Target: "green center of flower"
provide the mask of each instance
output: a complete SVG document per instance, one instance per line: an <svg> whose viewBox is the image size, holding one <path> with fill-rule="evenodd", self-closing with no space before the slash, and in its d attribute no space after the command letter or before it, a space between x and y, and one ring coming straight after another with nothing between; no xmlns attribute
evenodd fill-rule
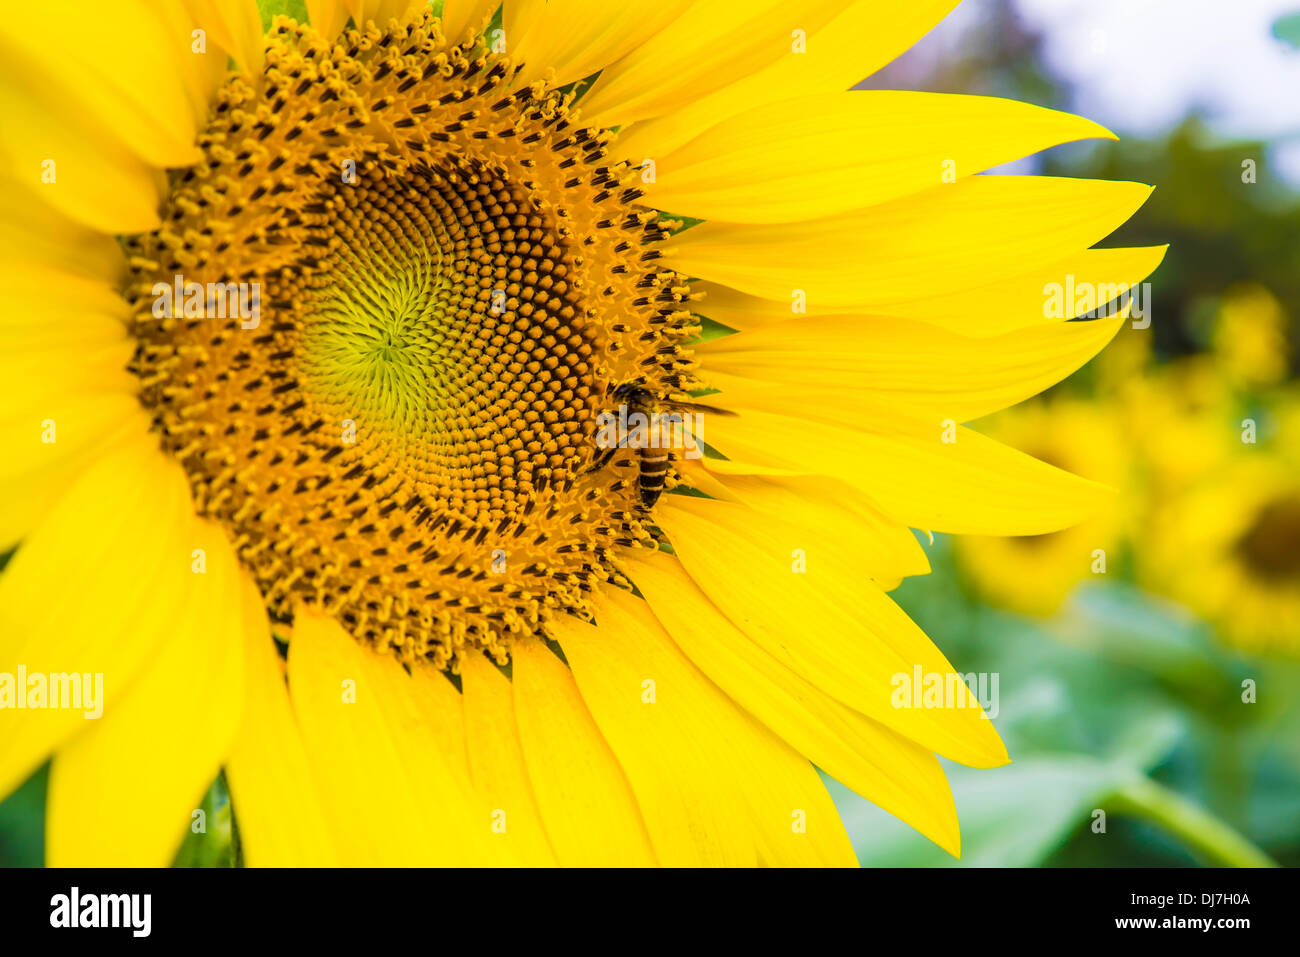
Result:
<svg viewBox="0 0 1300 957"><path fill-rule="evenodd" d="M314 268L283 296L301 303L296 341L285 365L311 406L342 429L343 441L356 442L375 459L406 473L411 486L469 516L485 511L497 520L549 483L573 477L587 440L585 426L597 398L591 379L594 337L577 315L582 303L567 284L566 249L554 240L554 223L538 210L527 212L525 192L496 176L465 175L450 164L442 172L414 166L403 179L384 175L376 184L340 184L319 206L329 218ZM511 262L532 281L527 290L511 278Z"/></svg>
<svg viewBox="0 0 1300 957"><path fill-rule="evenodd" d="M457 390L448 370L463 353L463 336L456 337L447 313L460 293L444 270L443 249L451 246L442 221L420 222L421 230L405 232L380 218L368 227L358 217L379 215L365 189L355 204L339 206L339 220L347 229L343 241L331 254L331 270L325 271L326 284L314 292L303 331L298 362L305 389L324 401L357 412L373 426L401 434L427 430L430 416L439 414Z"/></svg>

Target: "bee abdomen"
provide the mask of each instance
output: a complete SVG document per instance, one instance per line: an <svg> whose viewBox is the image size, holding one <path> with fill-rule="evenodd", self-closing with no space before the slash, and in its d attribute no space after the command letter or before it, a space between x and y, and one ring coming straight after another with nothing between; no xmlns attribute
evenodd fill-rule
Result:
<svg viewBox="0 0 1300 957"><path fill-rule="evenodd" d="M653 506L663 490L669 466L669 454L658 450L647 450L640 453L640 467L638 485L642 502L647 507Z"/></svg>

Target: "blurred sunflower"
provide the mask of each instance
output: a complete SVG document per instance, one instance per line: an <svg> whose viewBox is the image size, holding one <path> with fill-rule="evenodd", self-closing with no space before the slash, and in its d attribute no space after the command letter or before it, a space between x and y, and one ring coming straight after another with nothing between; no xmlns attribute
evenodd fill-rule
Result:
<svg viewBox="0 0 1300 957"><path fill-rule="evenodd" d="M1247 415L1224 374L1219 358L1210 354L1197 354L1150 368L1128 379L1114 391L1116 409L1120 410L1126 443L1133 452L1136 477L1131 487L1148 503L1142 507L1153 508L1224 466L1243 451L1243 430L1248 428Z"/></svg>
<svg viewBox="0 0 1300 957"><path fill-rule="evenodd" d="M1288 324L1286 313L1277 298L1262 284L1244 282L1225 291L1216 316L1212 336L1212 345L1226 376L1234 383L1247 387L1261 387L1274 385L1286 378L1289 369L1290 345L1287 334Z"/></svg>
<svg viewBox="0 0 1300 957"><path fill-rule="evenodd" d="M1148 197L1140 184L972 174L1057 143L1110 134L1083 119L993 98L847 90L921 37L953 3L509 0L494 26L495 3L448 0L441 13L396 0L307 3L312 26L278 18L265 36L248 3L19 4L2 21L5 297L4 543L22 543L0 581L0 669L104 673L105 714L94 723L67 709L4 710L0 795L50 757L46 860L51 864L165 864L210 780L224 766L249 863L853 864L853 853L814 764L958 854L957 815L936 753L973 766L1002 765L1006 750L978 708L893 709L893 674L953 669L882 588L928 566L910 527L985 534L1041 534L1079 521L1103 494L1093 485L955 425L1035 395L1088 359L1114 334L1119 320L1066 324L1042 308L1046 282L1138 282L1158 265L1163 249L1092 249ZM677 448L666 473L595 446L597 414L633 393L654 412L710 386L707 444L729 457L691 461ZM739 332L691 350L700 314ZM231 319L215 291L255 292ZM694 494L651 495L689 479ZM660 210L707 222L681 229Z"/></svg>
<svg viewBox="0 0 1300 957"><path fill-rule="evenodd" d="M1022 537L964 536L954 540L954 555L965 576L990 603L1027 614L1047 616L1056 612L1072 589L1081 581L1109 573L1121 547L1130 498L1127 488L1128 457L1117 408L1102 402L1090 403L1067 398L1025 403L1003 412L981 428L991 437L1067 471L1124 491L1087 520L1060 531Z"/></svg>
<svg viewBox="0 0 1300 957"><path fill-rule="evenodd" d="M1300 398L1289 392L1271 413L1267 433L1246 444L1221 466L1186 483L1179 493L1167 496L1152 514L1149 536L1136 551L1139 575L1145 584L1185 604L1214 625L1218 634L1230 643L1257 652L1300 653Z"/></svg>

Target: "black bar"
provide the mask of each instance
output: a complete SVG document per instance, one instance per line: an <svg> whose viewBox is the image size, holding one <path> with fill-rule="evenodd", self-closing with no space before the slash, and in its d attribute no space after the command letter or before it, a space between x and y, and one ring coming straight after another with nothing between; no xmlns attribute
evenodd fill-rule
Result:
<svg viewBox="0 0 1300 957"><path fill-rule="evenodd" d="M0 870L0 929L8 954L12 944L78 938L82 944L157 941L173 944L235 945L247 940L338 945L352 939L375 950L390 940L413 939L429 950L498 944L513 935L543 945L615 932L604 946L635 950L706 937L734 945L751 938L770 943L773 935L801 937L805 946L830 946L845 933L864 950L903 933L920 945L974 947L1015 942L1069 944L1100 939L1184 945L1191 937L1229 946L1260 934L1276 937L1293 928L1298 888L1293 870L987 870L735 871L723 875L699 871L611 871L361 870L355 871L107 870ZM51 926L70 917L72 888L76 886L82 914L119 912L118 927ZM144 897L129 911L117 897L101 912L101 895L148 895L148 935L143 934ZM1152 926L1118 926L1133 920L1155 920ZM1211 920L1209 930L1178 922ZM1243 919L1247 926L1223 926Z"/></svg>

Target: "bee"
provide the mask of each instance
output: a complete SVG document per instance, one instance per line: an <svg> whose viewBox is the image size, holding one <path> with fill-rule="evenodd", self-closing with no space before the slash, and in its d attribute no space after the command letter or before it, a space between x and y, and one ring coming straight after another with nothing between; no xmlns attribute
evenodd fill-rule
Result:
<svg viewBox="0 0 1300 957"><path fill-rule="evenodd" d="M618 450L627 446L630 439L638 438L633 447L638 459L638 489L641 507L647 511L654 506L663 491L673 451L665 437L685 434L685 415L706 412L733 417L734 412L698 403L669 400L664 398L638 381L619 384L610 391L610 397L627 413L619 418L621 437L615 444L603 443L587 473L595 472L604 468ZM631 429L626 424L638 413L644 420L644 424ZM608 411L604 414L606 425L610 424L614 414Z"/></svg>

